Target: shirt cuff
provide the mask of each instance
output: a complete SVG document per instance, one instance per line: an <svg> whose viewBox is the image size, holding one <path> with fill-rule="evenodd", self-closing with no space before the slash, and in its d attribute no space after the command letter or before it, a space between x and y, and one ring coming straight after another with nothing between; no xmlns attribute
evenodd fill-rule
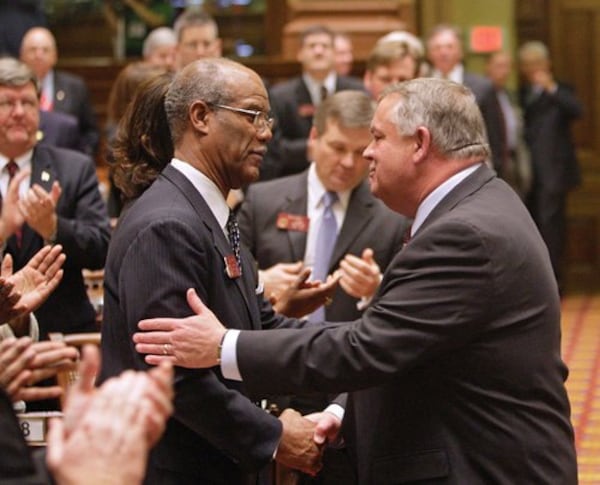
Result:
<svg viewBox="0 0 600 485"><path fill-rule="evenodd" d="M328 412L332 414L337 417L340 421L343 421L345 410L341 405L337 404L333 403L335 404L330 404L324 411L324 412Z"/></svg>
<svg viewBox="0 0 600 485"><path fill-rule="evenodd" d="M361 297L361 299L356 303L356 307L358 311L362 311L368 307L372 300L372 296L370 297Z"/></svg>
<svg viewBox="0 0 600 485"><path fill-rule="evenodd" d="M221 371L224 377L231 380L242 381L242 378L238 367L237 358L237 341L241 330L229 329L226 333L223 340L221 352Z"/></svg>

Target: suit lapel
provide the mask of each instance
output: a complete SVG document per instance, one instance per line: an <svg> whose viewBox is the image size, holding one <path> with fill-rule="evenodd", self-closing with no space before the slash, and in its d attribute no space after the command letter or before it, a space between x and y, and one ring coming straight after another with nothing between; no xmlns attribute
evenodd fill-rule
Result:
<svg viewBox="0 0 600 485"><path fill-rule="evenodd" d="M289 191L285 202L281 208L281 212L294 215L307 216L307 170L297 177L297 183L290 184ZM302 231L286 230L290 248L290 252L292 256L291 261L296 261L304 259L305 250L307 238L307 232Z"/></svg>
<svg viewBox="0 0 600 485"><path fill-rule="evenodd" d="M50 159L46 156L44 151L41 151L36 148L33 153L31 163L32 167L30 187L35 184L39 185L48 192L51 190L52 184L57 179L55 171ZM38 247L41 247L41 237L25 223L22 230L21 248L17 247L16 240L13 236L9 240L9 246L14 255L19 255L14 259L19 260L21 255L27 258L36 252ZM24 264L28 261L19 261Z"/></svg>
<svg viewBox="0 0 600 485"><path fill-rule="evenodd" d="M162 174L181 191L188 200L197 213L203 224L212 236L214 248L220 256L222 264L223 277L228 278L226 271L225 257L233 253L228 240L205 200L186 177L171 165L167 165ZM253 328L257 325L256 321L257 311L251 301L255 301L254 289L250 287L252 278L252 265L247 256L246 252L242 251L242 276L237 278L232 278L244 301L252 323Z"/></svg>
<svg viewBox="0 0 600 485"><path fill-rule="evenodd" d="M373 205L373 201L366 192L370 190L367 187L366 182L362 182L352 193L342 227L337 238L335 246L332 255L329 271L331 272L338 264L352 243L363 230L366 225L370 222Z"/></svg>
<svg viewBox="0 0 600 485"><path fill-rule="evenodd" d="M63 78L59 72L55 70L54 73L54 89L53 110L66 112L65 106L67 105L69 93L67 87L64 82Z"/></svg>

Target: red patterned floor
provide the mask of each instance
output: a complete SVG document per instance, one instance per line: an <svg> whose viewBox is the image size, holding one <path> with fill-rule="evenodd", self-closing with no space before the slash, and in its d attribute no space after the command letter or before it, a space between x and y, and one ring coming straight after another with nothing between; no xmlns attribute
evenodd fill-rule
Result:
<svg viewBox="0 0 600 485"><path fill-rule="evenodd" d="M563 300L562 309L563 357L570 370L570 374L566 384L572 407L572 421L575 429L578 458L579 480L580 485L600 485L600 295L570 295Z"/></svg>

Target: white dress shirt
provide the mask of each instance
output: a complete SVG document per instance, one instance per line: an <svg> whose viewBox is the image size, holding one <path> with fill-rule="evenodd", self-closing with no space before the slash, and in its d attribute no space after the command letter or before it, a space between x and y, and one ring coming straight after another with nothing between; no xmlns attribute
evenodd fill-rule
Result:
<svg viewBox="0 0 600 485"><path fill-rule="evenodd" d="M209 208L221 227L225 236L228 237L226 226L230 210L224 197L219 189L214 182L201 172L188 163L175 158L173 158L170 164L185 176L202 196L206 202Z"/></svg>
<svg viewBox="0 0 600 485"><path fill-rule="evenodd" d="M442 74L438 69L433 69L431 73L431 77L445 79L455 82L459 84L463 84L464 78L464 66L459 63L446 75Z"/></svg>
<svg viewBox="0 0 600 485"><path fill-rule="evenodd" d="M10 159L1 154L0 155L0 190L3 198L6 196L10 179L8 171L6 167ZM19 171L30 169L32 168L32 162L33 148L24 154L13 159L19 167ZM21 182L19 189L19 195L24 198L31 184L31 174Z"/></svg>

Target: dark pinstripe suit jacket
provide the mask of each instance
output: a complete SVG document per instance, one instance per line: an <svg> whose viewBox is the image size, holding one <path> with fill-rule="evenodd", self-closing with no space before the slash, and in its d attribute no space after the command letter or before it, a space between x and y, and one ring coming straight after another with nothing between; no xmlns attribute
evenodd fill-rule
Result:
<svg viewBox="0 0 600 485"><path fill-rule="evenodd" d="M139 320L159 316L183 317L192 314L185 300L186 289L194 287L202 299L228 328L257 329L279 319L270 311L270 304L264 311L262 296L255 293L256 280L247 250L243 252L243 275L233 280L226 275L224 257L232 252L224 233L203 198L184 175L169 165L147 191L124 212L112 239L105 271L105 311L102 332L102 362L101 381L128 368L147 369L142 356L135 352L131 339ZM269 462L280 438L281 428L279 421L256 406L239 383L225 380L218 370L193 370L177 369L175 386L175 413L168 423L165 434L150 456L147 483L156 483L157 475L162 477L160 483L241 483L247 472L256 471Z"/></svg>
<svg viewBox="0 0 600 485"><path fill-rule="evenodd" d="M350 324L296 331L242 332L237 343L238 364L246 387L256 392L349 391L343 434L354 458L361 484L433 483L438 484L537 483L573 485L578 480L569 404L564 384L568 372L560 356L560 300L546 248L529 214L513 190L484 165L456 186L433 210L405 248L390 262L376 297L361 319Z"/></svg>

